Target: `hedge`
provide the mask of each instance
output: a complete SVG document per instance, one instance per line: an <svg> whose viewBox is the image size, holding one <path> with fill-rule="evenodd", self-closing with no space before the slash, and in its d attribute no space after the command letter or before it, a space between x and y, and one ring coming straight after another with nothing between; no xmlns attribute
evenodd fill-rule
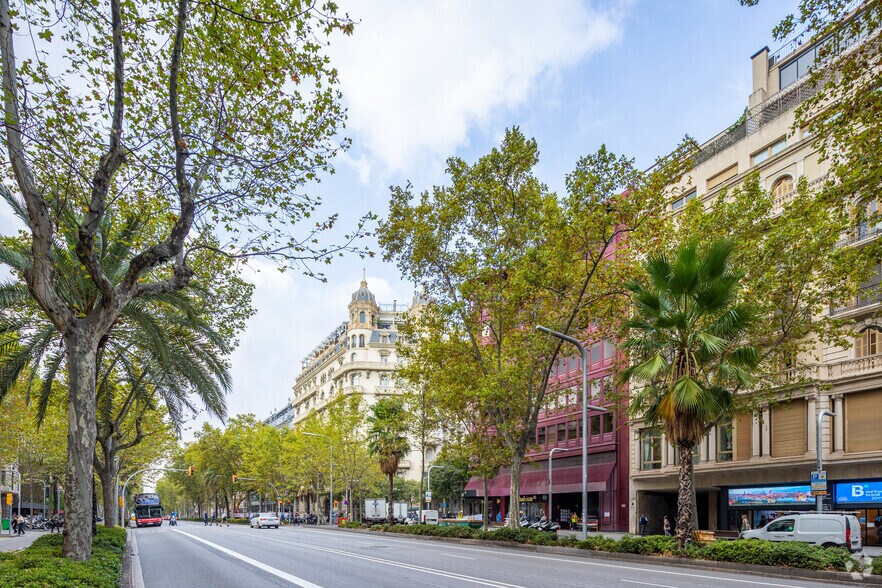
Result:
<svg viewBox="0 0 882 588"><path fill-rule="evenodd" d="M464 538L538 545L552 545L604 552L661 556L817 570L852 571L860 570L860 565L845 548L826 549L807 544L792 542L772 542L752 539L744 540L718 541L705 544L691 544L682 549L678 547L676 538L671 536L652 536L642 537L626 535L619 541L598 535L592 536L585 540L580 540L575 537L559 537L555 534L528 528L514 529L504 527L489 531L459 527L447 527L424 525L376 525L369 528L374 531L427 536ZM878 558L873 564L873 573L882 573L882 558ZM346 528L361 528L360 523L346 523Z"/></svg>
<svg viewBox="0 0 882 588"><path fill-rule="evenodd" d="M17 552L0 553L0 588L60 588L65 587L88 588L118 588L121 578L121 564L126 541L126 531L122 528L107 528L99 525L96 536L92 539L92 557L87 562L74 562L62 556L63 534L50 534L41 536L25 549Z"/></svg>
<svg viewBox="0 0 882 588"><path fill-rule="evenodd" d="M876 575L882 575L882 556L878 556L872 560L871 569L871 574Z"/></svg>

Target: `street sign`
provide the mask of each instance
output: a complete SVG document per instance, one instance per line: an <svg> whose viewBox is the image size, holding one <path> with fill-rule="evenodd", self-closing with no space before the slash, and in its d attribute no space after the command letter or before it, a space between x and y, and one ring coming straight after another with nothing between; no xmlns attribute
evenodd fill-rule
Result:
<svg viewBox="0 0 882 588"><path fill-rule="evenodd" d="M442 508L446 508L447 505L446 502L442 502L441 505Z"/></svg>
<svg viewBox="0 0 882 588"><path fill-rule="evenodd" d="M431 491L426 491L425 494L425 500L428 502L432 500L432 495Z"/></svg>
<svg viewBox="0 0 882 588"><path fill-rule="evenodd" d="M811 492L813 496L827 496L827 472L823 470L811 472Z"/></svg>

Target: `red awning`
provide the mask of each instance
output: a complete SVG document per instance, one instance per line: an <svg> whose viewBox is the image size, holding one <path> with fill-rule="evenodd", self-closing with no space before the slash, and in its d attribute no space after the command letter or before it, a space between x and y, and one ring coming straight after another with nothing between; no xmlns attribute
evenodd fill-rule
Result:
<svg viewBox="0 0 882 588"><path fill-rule="evenodd" d="M581 492L582 473L580 465L575 467L555 468L553 472L553 489L555 494ZM548 472L546 468L541 470L531 470L521 473L521 484L520 495L548 494ZM604 492L608 490L608 482L615 464L611 463L589 465L588 472L588 492ZM510 473L502 473L491 480L488 488L490 496L507 496L510 492ZM465 487L465 491L475 491L477 496L483 496L483 483L481 479L473 476Z"/></svg>

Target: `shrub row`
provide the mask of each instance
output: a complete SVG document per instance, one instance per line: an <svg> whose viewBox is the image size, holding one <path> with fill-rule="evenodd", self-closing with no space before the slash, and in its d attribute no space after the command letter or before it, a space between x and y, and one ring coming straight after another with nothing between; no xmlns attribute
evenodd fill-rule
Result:
<svg viewBox="0 0 882 588"><path fill-rule="evenodd" d="M98 526L96 535L92 541L92 558L85 562L74 562L62 556L63 535L59 534L47 534L37 539L27 548L19 552L0 553L0 588L59 588L73 586L87 588L118 588L121 577L121 565L126 539L126 529Z"/></svg>
<svg viewBox="0 0 882 588"><path fill-rule="evenodd" d="M571 536L559 537L554 534L526 528L519 529L501 528L489 532L465 527L447 527L420 525L375 525L370 530L405 534L444 537L466 538L538 545L552 545L604 552L676 557L748 564L799 568L817 570L852 571L860 566L845 548L825 549L807 544L791 542L772 542L757 540L742 540L720 541L704 544L691 544L681 550L675 537L665 536L654 536L640 537L627 535L618 541L598 535L581 540ZM874 573L882 573L882 563L876 565L882 558L874 562ZM355 523L345 525L350 528L359 528L363 525Z"/></svg>
<svg viewBox="0 0 882 588"><path fill-rule="evenodd" d="M879 557L874 558L871 565L871 574L876 575L882 575L882 556L877 556Z"/></svg>

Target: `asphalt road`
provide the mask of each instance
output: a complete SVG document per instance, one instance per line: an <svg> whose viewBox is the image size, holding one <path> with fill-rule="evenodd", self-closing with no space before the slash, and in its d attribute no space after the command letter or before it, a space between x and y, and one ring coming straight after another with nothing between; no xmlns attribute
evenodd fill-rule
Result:
<svg viewBox="0 0 882 588"><path fill-rule="evenodd" d="M306 588L400 587L460 587L489 586L495 588L537 587L630 588L752 588L762 586L781 588L822 588L830 585L824 581L812 582L666 566L514 551L492 547L448 544L381 535L368 535L303 527L257 530L246 526L206 527L200 523L182 522L176 527L132 529L145 588L186 587L224 588L229 587L299 586Z"/></svg>

